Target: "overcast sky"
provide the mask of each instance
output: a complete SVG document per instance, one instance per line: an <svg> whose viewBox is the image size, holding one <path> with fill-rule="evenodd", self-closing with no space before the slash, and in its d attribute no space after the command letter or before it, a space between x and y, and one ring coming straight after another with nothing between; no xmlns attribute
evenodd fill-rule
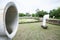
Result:
<svg viewBox="0 0 60 40"><path fill-rule="evenodd" d="M24 13L28 12L31 13L35 13L36 8L37 9L42 10L44 10L48 12L53 9L55 9L59 7L60 7L60 0L13 0L14 3L15 2L17 6L18 12L23 12ZM6 0L3 2L7 2L9 0ZM0 1L1 3L1 0ZM12 1L12 0L11 0L11 1Z"/></svg>

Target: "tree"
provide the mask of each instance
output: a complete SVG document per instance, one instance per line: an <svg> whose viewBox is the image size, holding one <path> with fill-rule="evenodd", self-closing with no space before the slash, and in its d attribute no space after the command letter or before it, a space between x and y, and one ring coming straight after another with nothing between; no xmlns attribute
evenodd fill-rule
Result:
<svg viewBox="0 0 60 40"><path fill-rule="evenodd" d="M55 17L56 18L60 18L60 8L56 9L54 9L50 11L50 14L49 12L51 19L54 15Z"/></svg>
<svg viewBox="0 0 60 40"><path fill-rule="evenodd" d="M49 12L51 18L56 15L56 9L50 10L50 14Z"/></svg>
<svg viewBox="0 0 60 40"><path fill-rule="evenodd" d="M36 17L36 14L32 14L32 17Z"/></svg>
<svg viewBox="0 0 60 40"><path fill-rule="evenodd" d="M23 13L19 13L20 18L21 17L25 16L25 14Z"/></svg>
<svg viewBox="0 0 60 40"><path fill-rule="evenodd" d="M28 13L26 13L26 16L32 16Z"/></svg>
<svg viewBox="0 0 60 40"><path fill-rule="evenodd" d="M38 17L42 17L46 14L49 14L47 12L42 10L43 11L41 11L37 9L36 16Z"/></svg>
<svg viewBox="0 0 60 40"><path fill-rule="evenodd" d="M60 8L57 9L56 17L59 18L60 18Z"/></svg>

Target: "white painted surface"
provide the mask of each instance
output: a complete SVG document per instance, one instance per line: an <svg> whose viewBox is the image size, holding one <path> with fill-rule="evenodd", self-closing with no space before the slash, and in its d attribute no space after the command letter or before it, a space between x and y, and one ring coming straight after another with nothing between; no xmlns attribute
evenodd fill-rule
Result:
<svg viewBox="0 0 60 40"><path fill-rule="evenodd" d="M43 24L42 24L45 28L46 26L46 20L49 19L49 14L45 15L43 17Z"/></svg>
<svg viewBox="0 0 60 40"><path fill-rule="evenodd" d="M16 34L18 26L18 14L17 14L15 19L14 20L14 21L11 26L12 32L10 35L9 32L8 32L6 27L5 20L6 12L11 5L14 5L12 6L16 7L14 3L9 1L4 3L3 2L4 0L0 2L0 40L11 40ZM9 4L9 2L10 2L10 3ZM1 4L2 4L2 5L1 6ZM16 8L16 10L17 10L17 9ZM15 15L15 14L14 13L14 15ZM11 17L10 16L10 18L11 18ZM12 20L13 20L13 19L12 18Z"/></svg>
<svg viewBox="0 0 60 40"><path fill-rule="evenodd" d="M0 40L13 40L5 36L1 37L3 36L0 36Z"/></svg>

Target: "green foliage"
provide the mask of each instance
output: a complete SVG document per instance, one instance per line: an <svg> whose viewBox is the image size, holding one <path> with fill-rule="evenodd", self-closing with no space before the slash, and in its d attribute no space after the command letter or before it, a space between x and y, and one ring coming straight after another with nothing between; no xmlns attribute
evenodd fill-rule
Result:
<svg viewBox="0 0 60 40"><path fill-rule="evenodd" d="M23 13L19 13L20 18L21 17L25 16L25 14Z"/></svg>
<svg viewBox="0 0 60 40"><path fill-rule="evenodd" d="M24 14L27 16L32 16L28 13Z"/></svg>
<svg viewBox="0 0 60 40"><path fill-rule="evenodd" d="M56 9L54 9L50 11L50 17L53 18L51 17L55 16L55 18L60 18L60 8Z"/></svg>
<svg viewBox="0 0 60 40"><path fill-rule="evenodd" d="M42 10L43 11L38 10L36 13L37 18L38 17L42 17L46 14L49 14L47 12Z"/></svg>
<svg viewBox="0 0 60 40"><path fill-rule="evenodd" d="M36 17L36 14L32 14L32 17Z"/></svg>
<svg viewBox="0 0 60 40"><path fill-rule="evenodd" d="M56 18L60 18L60 8L51 10L50 11L49 13L51 18L55 17ZM41 11L38 9L37 8L36 13L32 14L32 17L42 17L46 14L48 14L46 11L42 10ZM21 17L26 16L31 16L31 14L29 13L23 14L25 13L19 13L20 18Z"/></svg>

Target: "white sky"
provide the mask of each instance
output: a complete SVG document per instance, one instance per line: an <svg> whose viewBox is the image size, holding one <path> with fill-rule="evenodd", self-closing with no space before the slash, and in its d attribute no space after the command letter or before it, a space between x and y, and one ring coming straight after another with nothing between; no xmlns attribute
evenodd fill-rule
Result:
<svg viewBox="0 0 60 40"><path fill-rule="evenodd" d="M59 7L60 7L60 0L11 0L16 3L18 11L18 12L23 13L29 12L30 13L35 13L36 8L37 9L44 10L48 12L53 9L55 8L55 9ZM8 0L5 0L6 3ZM1 1L0 0L0 2L1 2Z"/></svg>

